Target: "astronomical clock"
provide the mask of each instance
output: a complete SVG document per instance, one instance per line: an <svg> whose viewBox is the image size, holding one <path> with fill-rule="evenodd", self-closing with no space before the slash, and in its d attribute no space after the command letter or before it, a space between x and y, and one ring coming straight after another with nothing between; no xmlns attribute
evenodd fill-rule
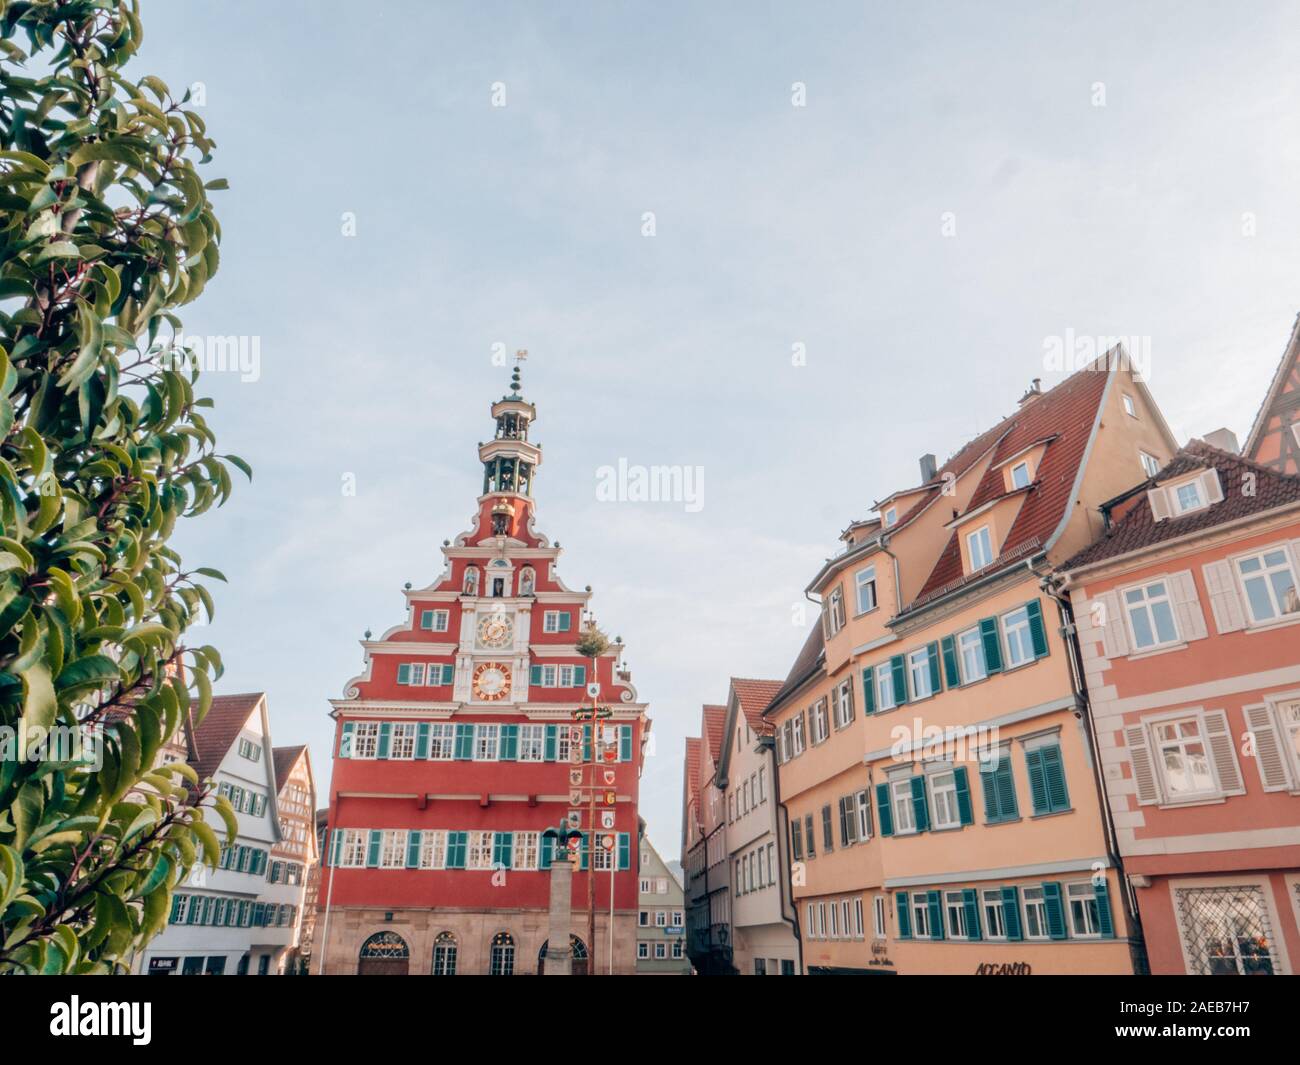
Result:
<svg viewBox="0 0 1300 1065"><path fill-rule="evenodd" d="M484 662L475 666L472 677L472 690L474 698L481 701L494 702L508 698L511 690L511 670L507 664L496 662Z"/></svg>
<svg viewBox="0 0 1300 1065"><path fill-rule="evenodd" d="M492 611L479 616L476 628L477 643L483 647L497 649L509 646L514 639L514 615L503 611Z"/></svg>

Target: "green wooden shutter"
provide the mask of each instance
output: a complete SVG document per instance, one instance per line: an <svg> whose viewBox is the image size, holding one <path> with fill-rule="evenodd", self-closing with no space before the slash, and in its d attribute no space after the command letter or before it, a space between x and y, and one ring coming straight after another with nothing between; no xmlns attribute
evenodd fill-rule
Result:
<svg viewBox="0 0 1300 1065"><path fill-rule="evenodd" d="M1026 603L1031 640L1035 658L1040 658L1048 655L1048 645L1040 601L1036 599Z"/></svg>
<svg viewBox="0 0 1300 1065"><path fill-rule="evenodd" d="M876 787L877 799L876 803L880 826L880 834L885 837L894 835L890 792L888 784L878 784Z"/></svg>
<svg viewBox="0 0 1300 1065"><path fill-rule="evenodd" d="M355 723L350 721L343 724L339 744L338 758L351 758L354 738ZM227 787L223 783L222 787Z"/></svg>
<svg viewBox="0 0 1300 1065"><path fill-rule="evenodd" d="M875 713L876 703L876 697L874 683L874 667L867 667L862 672L862 679L864 694L864 714L870 715Z"/></svg>
<svg viewBox="0 0 1300 1065"><path fill-rule="evenodd" d="M397 683L400 685L410 685L410 674L411 666L408 662L398 665L397 676Z"/></svg>
<svg viewBox="0 0 1300 1065"><path fill-rule="evenodd" d="M590 833L583 832L581 841L579 870L584 870L588 869Z"/></svg>
<svg viewBox="0 0 1300 1065"><path fill-rule="evenodd" d="M551 869L553 853L554 840L546 837L539 838L539 869L544 870Z"/></svg>
<svg viewBox="0 0 1300 1065"><path fill-rule="evenodd" d="M495 832L493 846L493 862L494 866L508 869L512 867L513 842L513 832Z"/></svg>
<svg viewBox="0 0 1300 1065"><path fill-rule="evenodd" d="M1104 878L1094 885L1098 912L1098 927L1103 937L1114 938L1114 928L1107 881Z"/></svg>
<svg viewBox="0 0 1300 1065"><path fill-rule="evenodd" d="M391 738L392 722L382 722L380 726L377 753L377 757L381 759L385 759L389 757Z"/></svg>
<svg viewBox="0 0 1300 1065"><path fill-rule="evenodd" d="M571 630L572 615L566 611L560 613L558 617L558 631L563 632L567 632Z"/></svg>
<svg viewBox="0 0 1300 1065"><path fill-rule="evenodd" d="M1058 744L1041 748L1041 761L1049 808L1053 813L1070 809L1070 803L1063 764L1062 753Z"/></svg>
<svg viewBox="0 0 1300 1065"><path fill-rule="evenodd" d="M543 673L543 667L540 665L531 665L529 674L530 680L530 686L538 686L542 685Z"/></svg>
<svg viewBox="0 0 1300 1065"><path fill-rule="evenodd" d="M903 655L895 655L890 660L890 669L891 669L895 703L900 706L908 702L908 694L905 659Z"/></svg>
<svg viewBox="0 0 1300 1065"><path fill-rule="evenodd" d="M420 617L420 628L424 630L432 630L433 618L433 610L422 610Z"/></svg>
<svg viewBox="0 0 1300 1065"><path fill-rule="evenodd" d="M583 762L590 762L592 755L592 724L583 725L582 758Z"/></svg>
<svg viewBox="0 0 1300 1065"><path fill-rule="evenodd" d="M420 722L417 727L416 757L420 759L428 759L430 743L430 722Z"/></svg>
<svg viewBox="0 0 1300 1065"><path fill-rule="evenodd" d="M955 767L954 774L957 801L961 825L969 825L973 823L973 812L968 779L968 770L964 767Z"/></svg>
<svg viewBox="0 0 1300 1065"><path fill-rule="evenodd" d="M586 666L579 665L574 667L573 678L573 687L584 687L586 683Z"/></svg>
<svg viewBox="0 0 1300 1065"><path fill-rule="evenodd" d="M407 868L418 868L420 863L420 857L422 833L417 830L411 830L408 834L406 861Z"/></svg>
<svg viewBox="0 0 1300 1065"><path fill-rule="evenodd" d="M928 800L924 774L919 774L911 778L910 784L917 832L923 832L928 830L930 826L928 810Z"/></svg>
<svg viewBox="0 0 1300 1065"><path fill-rule="evenodd" d="M896 892L895 897L899 939L912 939L911 922L911 916L909 906L909 896L907 892Z"/></svg>
<svg viewBox="0 0 1300 1065"><path fill-rule="evenodd" d="M379 866L382 838L382 834L380 830L370 830L369 834L366 866L373 868Z"/></svg>
<svg viewBox="0 0 1300 1065"><path fill-rule="evenodd" d="M555 761L557 756L557 726L553 725L546 725L544 728L544 761Z"/></svg>
<svg viewBox="0 0 1300 1065"><path fill-rule="evenodd" d="M630 837L628 833L618 833L618 864L617 868L620 870L626 870L630 868Z"/></svg>
<svg viewBox="0 0 1300 1065"><path fill-rule="evenodd" d="M943 688L940 665L939 643L932 642L927 645L927 651L931 690L935 693L941 692Z"/></svg>
<svg viewBox="0 0 1300 1065"><path fill-rule="evenodd" d="M344 830L336 828L332 831L330 853L328 864L332 866L337 866L340 860L344 836Z"/></svg>
<svg viewBox="0 0 1300 1065"><path fill-rule="evenodd" d="M850 845L848 821L845 798L841 797L838 801L838 811L841 840L841 847L847 847Z"/></svg>
<svg viewBox="0 0 1300 1065"><path fill-rule="evenodd" d="M447 849L445 865L446 869L464 869L466 862L467 843L468 835L465 831L448 831L447 836Z"/></svg>
<svg viewBox="0 0 1300 1065"><path fill-rule="evenodd" d="M506 724L501 726L500 735L500 742L498 756L500 760L517 760L518 756L519 726L515 724Z"/></svg>
<svg viewBox="0 0 1300 1065"><path fill-rule="evenodd" d="M963 900L968 938L972 940L982 940L979 900L978 892L974 889L963 889Z"/></svg>
<svg viewBox="0 0 1300 1065"><path fill-rule="evenodd" d="M455 731L454 755L456 759L469 760L473 758L473 725L467 724L456 724Z"/></svg>
<svg viewBox="0 0 1300 1065"><path fill-rule="evenodd" d="M997 783L997 769L990 768L991 763L981 762L980 781L985 813L985 822L991 824L1001 821L1000 800ZM1007 761L1004 756L996 764L999 769Z"/></svg>
<svg viewBox="0 0 1300 1065"><path fill-rule="evenodd" d="M996 617L982 618L979 623L980 634L984 652L986 672L990 674L1002 671L1002 659L998 621Z"/></svg>
<svg viewBox="0 0 1300 1065"><path fill-rule="evenodd" d="M942 893L937 890L927 891L927 907L929 912L930 934L930 939L945 939L945 932L943 918L943 910Z"/></svg>
<svg viewBox="0 0 1300 1065"><path fill-rule="evenodd" d="M1033 812L1036 815L1050 812L1050 804L1042 758L1042 748L1025 751L1026 768L1029 780Z"/></svg>
<svg viewBox="0 0 1300 1065"><path fill-rule="evenodd" d="M620 726L619 750L619 760L623 762L631 762L633 755L633 729L631 725Z"/></svg>
<svg viewBox="0 0 1300 1065"><path fill-rule="evenodd" d="M1064 911L1062 899L1060 882L1042 882L1042 886L1046 908L1048 931L1051 939L1060 940L1067 938Z"/></svg>
<svg viewBox="0 0 1300 1065"><path fill-rule="evenodd" d="M956 650L955 638L950 635L941 639L942 656L947 688L952 689L960 686L962 682Z"/></svg>

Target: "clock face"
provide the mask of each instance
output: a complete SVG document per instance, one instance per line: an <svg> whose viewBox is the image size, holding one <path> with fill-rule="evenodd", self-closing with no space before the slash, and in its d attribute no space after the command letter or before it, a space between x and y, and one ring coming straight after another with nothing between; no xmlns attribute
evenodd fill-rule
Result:
<svg viewBox="0 0 1300 1065"><path fill-rule="evenodd" d="M488 662L479 664L473 672L473 693L476 698L483 701L496 701L506 698L510 692L510 671L508 666L500 663Z"/></svg>
<svg viewBox="0 0 1300 1065"><path fill-rule="evenodd" d="M504 647L513 639L514 625L513 615L498 611L494 611L480 616L477 625L477 637L480 645L495 648Z"/></svg>

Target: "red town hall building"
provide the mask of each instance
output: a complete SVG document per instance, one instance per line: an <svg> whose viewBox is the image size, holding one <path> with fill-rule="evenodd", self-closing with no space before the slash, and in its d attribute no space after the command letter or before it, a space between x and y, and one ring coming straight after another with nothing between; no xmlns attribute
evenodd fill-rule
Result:
<svg viewBox="0 0 1300 1065"><path fill-rule="evenodd" d="M556 574L560 548L535 529L533 486L543 454L529 438L536 408L521 397L517 368L508 395L490 406L496 435L478 448L485 476L473 527L443 547L445 570L431 585L406 591L407 618L377 639L364 641L365 669L332 704L336 726L326 863L319 889L313 970L330 974L535 974L547 943L551 848L542 833L564 823L585 833L573 875L574 972L608 972L612 960L614 974L635 972L639 840L638 791L648 719L621 661L623 646L615 641L593 664L574 645L588 617L589 591L570 590ZM594 756L597 766L596 840L592 842L587 783L593 771L578 760ZM576 723L574 713L594 700L611 712L593 725ZM587 942L588 877L595 876L596 943Z"/></svg>

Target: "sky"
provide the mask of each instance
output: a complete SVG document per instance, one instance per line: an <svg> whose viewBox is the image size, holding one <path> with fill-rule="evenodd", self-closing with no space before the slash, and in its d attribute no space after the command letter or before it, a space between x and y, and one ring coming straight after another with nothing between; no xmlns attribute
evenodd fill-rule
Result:
<svg viewBox="0 0 1300 1065"><path fill-rule="evenodd" d="M329 794L330 703L362 668L361 637L404 620L403 584L425 585L442 571L440 544L468 528L482 480L475 447L493 431L487 408L509 381L499 353L526 348L525 393L538 407L538 528L564 546L558 573L570 587L592 586L598 622L627 643L626 663L655 724L640 795L651 838L666 858L679 856L683 737L698 733L701 704L725 701L730 676L783 679L815 613L802 592L847 525L892 491L918 483L918 456L946 456L1012 410L1033 377L1056 383L1046 354L1064 338L1137 337L1153 394L1181 442L1226 425L1244 439L1300 307L1300 68L1293 62L1300 7L1260 2L1231 11L1204 3L559 4L144 0L145 45L127 72L194 88L217 149L205 175L231 182L214 197L223 230L221 271L183 316L188 336L244 336L257 372L213 371L201 378L221 445L255 467L227 505L177 528L185 562L223 569L215 621L202 635L225 655L219 692L266 691L276 744L310 743L322 805ZM599 470L620 463L691 469L692 497L658 502L608 498Z"/></svg>

